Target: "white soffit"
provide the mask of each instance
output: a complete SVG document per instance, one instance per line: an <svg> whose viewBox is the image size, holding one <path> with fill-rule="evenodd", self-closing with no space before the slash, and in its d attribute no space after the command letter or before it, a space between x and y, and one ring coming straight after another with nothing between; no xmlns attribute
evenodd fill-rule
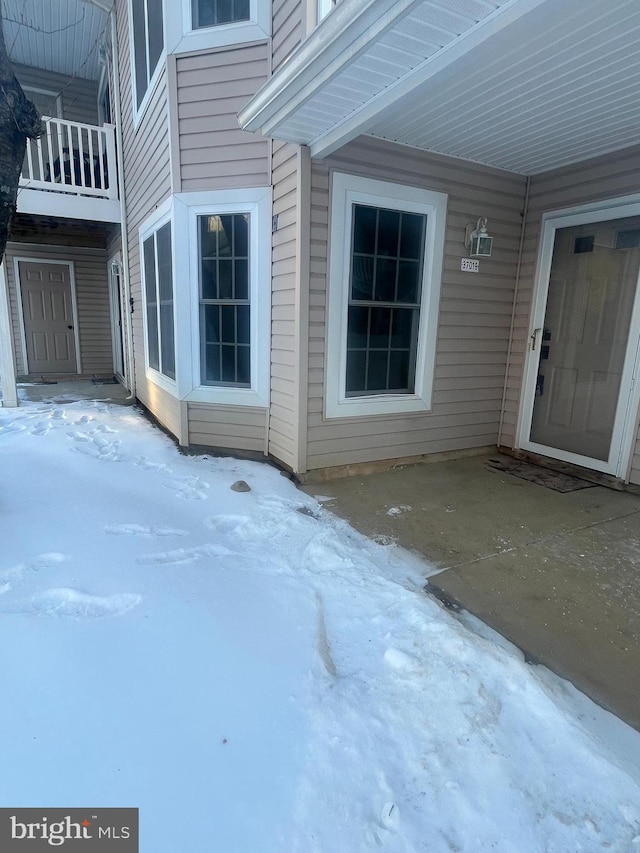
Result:
<svg viewBox="0 0 640 853"><path fill-rule="evenodd" d="M100 43L107 24L108 15L104 7L112 5L106 0L98 4L85 0L2 0L2 13L5 40L10 57L13 62L67 75L97 80L101 74L100 53Z"/></svg>
<svg viewBox="0 0 640 853"><path fill-rule="evenodd" d="M310 146L313 156L324 156L363 133L529 175L636 144L640 138L640 1L632 0L421 0L411 3L366 45L344 51L340 65L324 80L310 50L318 43L318 54L327 49L320 36L337 22L338 15L368 5L373 13L377 1L343 0L239 116L244 127ZM294 92L293 69L306 65L313 81ZM346 38L338 31L335 39Z"/></svg>

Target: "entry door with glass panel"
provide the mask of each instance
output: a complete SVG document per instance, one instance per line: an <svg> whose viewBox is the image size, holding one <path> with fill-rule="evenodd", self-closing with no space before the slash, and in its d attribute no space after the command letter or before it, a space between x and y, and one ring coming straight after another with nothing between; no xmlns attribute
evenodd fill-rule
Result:
<svg viewBox="0 0 640 853"><path fill-rule="evenodd" d="M632 362L636 355L638 331L631 327L640 269L640 216L556 228L545 306L540 306L530 343L536 367L535 375L530 371L528 437L523 446L549 456L615 474L629 399Z"/></svg>

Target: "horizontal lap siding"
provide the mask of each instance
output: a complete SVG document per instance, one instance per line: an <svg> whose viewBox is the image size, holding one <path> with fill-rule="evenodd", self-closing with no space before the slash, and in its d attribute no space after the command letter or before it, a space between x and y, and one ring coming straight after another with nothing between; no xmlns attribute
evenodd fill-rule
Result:
<svg viewBox="0 0 640 853"><path fill-rule="evenodd" d="M132 316L136 390L136 395L161 423L178 437L181 429L180 406L176 398L148 380L145 375L144 352L143 305L138 229L171 193L171 181L166 77L166 69L162 73L145 111L136 129L133 121L132 100L133 96L130 63L128 18L126 0L118 0L117 9L123 148L125 165L124 176L129 248L129 269L131 293L134 311Z"/></svg>
<svg viewBox="0 0 640 853"><path fill-rule="evenodd" d="M515 446L517 421L526 349L528 341L530 315L543 213L551 211L614 198L640 192L640 146L628 150L532 177L523 251L522 266L517 298L511 356L508 371L502 442L507 447ZM640 484L640 435L638 435L632 464L631 483Z"/></svg>
<svg viewBox="0 0 640 853"><path fill-rule="evenodd" d="M304 20L305 10L303 0L273 0L272 7L273 22L272 61L274 71L282 64L301 41L304 35Z"/></svg>
<svg viewBox="0 0 640 853"><path fill-rule="evenodd" d="M507 356L525 184L522 177L461 161L362 137L325 161L315 163L312 172L311 223L311 270L309 364L308 465L310 469L480 447L497 443ZM329 183L329 167L336 170L447 193L448 207L432 412L428 413L324 420L323 412ZM465 225L485 215L494 240L493 258L480 260L480 274L461 273L459 260L468 254L464 247Z"/></svg>
<svg viewBox="0 0 640 853"><path fill-rule="evenodd" d="M67 120L96 125L98 121L97 96L97 82L79 77L71 77L42 69L16 64L13 69L21 85L51 91L61 96L62 100L62 117Z"/></svg>
<svg viewBox="0 0 640 853"><path fill-rule="evenodd" d="M41 261L58 260L72 263L75 279L81 363L81 372L87 374L107 374L113 372L113 361L106 253L102 251L86 250L77 247L21 245L16 242L7 245L6 264L16 359L16 368L18 375L26 373L26 367L23 356L18 309L18 295L14 272L14 258L27 257L36 262Z"/></svg>
<svg viewBox="0 0 640 853"><path fill-rule="evenodd" d="M177 57L177 100L181 190L185 192L246 187L264 186L269 184L269 143L259 135L242 131L238 125L237 114L250 98L266 80L268 75L268 44L257 43L249 45Z"/></svg>
<svg viewBox="0 0 640 853"><path fill-rule="evenodd" d="M189 444L191 445L233 450L240 450L263 454L265 450L265 432L267 416L267 410L262 408L211 405L188 403Z"/></svg>
<svg viewBox="0 0 640 853"><path fill-rule="evenodd" d="M269 429L269 452L290 467L296 468L297 414L298 392L296 368L296 345L298 333L296 318L297 286L296 279L297 247L297 173L298 159L296 146L275 142L273 154L273 212L278 218L278 228L273 234L272 275L272 331L271 354L271 415Z"/></svg>

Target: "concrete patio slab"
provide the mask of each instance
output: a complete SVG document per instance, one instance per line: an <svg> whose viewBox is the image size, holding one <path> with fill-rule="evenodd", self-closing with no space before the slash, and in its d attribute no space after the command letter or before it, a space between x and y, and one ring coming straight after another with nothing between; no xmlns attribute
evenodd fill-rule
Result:
<svg viewBox="0 0 640 853"><path fill-rule="evenodd" d="M434 567L427 587L441 599L455 601L521 648L530 661L543 663L636 728L640 729L640 496L597 486L563 494L492 468L486 455L436 463L402 467L382 473L304 486L305 492L332 498L324 505L379 542L395 542L420 554Z"/></svg>

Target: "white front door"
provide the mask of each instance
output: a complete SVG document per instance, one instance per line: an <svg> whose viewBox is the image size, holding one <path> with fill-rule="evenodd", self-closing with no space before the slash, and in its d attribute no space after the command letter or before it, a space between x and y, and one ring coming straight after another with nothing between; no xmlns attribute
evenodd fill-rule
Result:
<svg viewBox="0 0 640 853"><path fill-rule="evenodd" d="M529 345L529 362L523 408L520 446L544 455L622 477L630 448L628 438L631 401L634 396L634 365L638 352L638 284L640 273L640 215L594 220L592 216L547 221L538 288Z"/></svg>
<svg viewBox="0 0 640 853"><path fill-rule="evenodd" d="M70 270L70 266L65 263L55 263L19 261L18 265L27 365L29 374L55 374L76 373L78 369L76 324Z"/></svg>

